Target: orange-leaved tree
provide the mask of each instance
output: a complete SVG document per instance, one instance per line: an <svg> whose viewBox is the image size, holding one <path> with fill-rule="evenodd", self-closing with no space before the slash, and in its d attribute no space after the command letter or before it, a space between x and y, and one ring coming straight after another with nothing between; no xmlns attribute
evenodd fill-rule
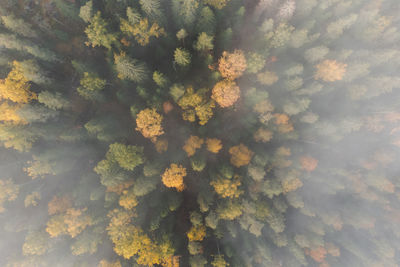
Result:
<svg viewBox="0 0 400 267"><path fill-rule="evenodd" d="M315 80L322 80L328 82L333 82L335 81L342 80L344 75L346 71L347 64L342 63L338 62L335 60L325 60L317 65L316 66L316 72L314 76Z"/></svg>
<svg viewBox="0 0 400 267"><path fill-rule="evenodd" d="M254 153L246 146L242 144L237 145L239 146L234 146L229 149L229 153L231 154L231 158L230 161L234 166L239 167L243 166L248 165Z"/></svg>
<svg viewBox="0 0 400 267"><path fill-rule="evenodd" d="M222 145L221 140L220 140L216 138L207 138L206 140L207 150L213 153L217 153L222 149Z"/></svg>
<svg viewBox="0 0 400 267"><path fill-rule="evenodd" d="M191 136L185 141L185 145L183 147L184 151L186 152L189 157L194 155L196 150L200 148L204 142L204 140L197 136Z"/></svg>
<svg viewBox="0 0 400 267"><path fill-rule="evenodd" d="M243 51L239 50L236 50L232 53L231 53L224 51L221 58L219 60L218 65L218 69L221 74L221 76L227 79L232 80L233 80L239 77L243 74L246 69L247 66L245 57Z"/></svg>
<svg viewBox="0 0 400 267"><path fill-rule="evenodd" d="M212 94L211 98L217 102L223 108L231 106L239 99L240 95L240 89L236 84L234 81L227 80L223 80L217 83L216 83L214 87L213 86Z"/></svg>
<svg viewBox="0 0 400 267"><path fill-rule="evenodd" d="M171 164L169 168L168 167L162 175L162 181L163 183L166 187L175 188L179 191L183 191L184 187L183 178L187 175L186 170L187 169L182 166L183 165Z"/></svg>

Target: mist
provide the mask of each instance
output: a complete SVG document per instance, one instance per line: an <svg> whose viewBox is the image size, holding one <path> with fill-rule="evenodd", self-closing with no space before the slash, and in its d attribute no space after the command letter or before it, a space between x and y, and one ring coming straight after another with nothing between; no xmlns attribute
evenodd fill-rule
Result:
<svg viewBox="0 0 400 267"><path fill-rule="evenodd" d="M400 59L400 2L395 0L105 0L0 0L0 266L11 267L93 267L163 266L168 267L339 266L395 267L400 265Z"/></svg>

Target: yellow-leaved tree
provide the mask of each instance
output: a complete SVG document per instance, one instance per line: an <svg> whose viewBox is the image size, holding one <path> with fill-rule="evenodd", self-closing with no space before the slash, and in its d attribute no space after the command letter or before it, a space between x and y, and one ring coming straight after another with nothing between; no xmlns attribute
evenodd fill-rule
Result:
<svg viewBox="0 0 400 267"><path fill-rule="evenodd" d="M37 99L37 95L34 92L30 91L30 85L29 81L23 74L20 63L17 60L12 62L13 67L6 78L0 81L0 99L3 99L22 104L30 102L32 100Z"/></svg>
<svg viewBox="0 0 400 267"><path fill-rule="evenodd" d="M175 188L179 191L183 191L184 187L183 178L187 175L186 170L187 169L182 166L183 165L171 164L169 168L168 167L162 175L162 181L163 183L166 187Z"/></svg>
<svg viewBox="0 0 400 267"><path fill-rule="evenodd" d="M147 108L138 113L137 115L136 122L137 126L136 130L140 131L145 138L149 138L153 140L151 141L156 141L157 137L163 134L164 134L163 128L161 124L162 124L163 116L158 113L155 109L151 109Z"/></svg>
<svg viewBox="0 0 400 267"><path fill-rule="evenodd" d="M193 226L191 228L187 234L189 241L201 241L205 238L206 234L206 228L204 225L200 224L199 225Z"/></svg>
<svg viewBox="0 0 400 267"><path fill-rule="evenodd" d="M230 179L224 178L220 176L215 180L210 182L210 185L214 187L214 189L217 193L219 195L223 198L238 198L243 192L244 191L237 188L241 185L240 176L236 175L234 175L233 179Z"/></svg>

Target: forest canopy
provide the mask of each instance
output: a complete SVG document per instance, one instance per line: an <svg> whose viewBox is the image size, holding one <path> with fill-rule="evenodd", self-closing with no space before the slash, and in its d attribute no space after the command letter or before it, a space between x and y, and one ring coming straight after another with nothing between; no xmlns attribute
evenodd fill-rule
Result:
<svg viewBox="0 0 400 267"><path fill-rule="evenodd" d="M0 8L0 267L131 267L148 266L181 267L360 266L399 266L400 260L400 100L400 2L395 0L44 0L1 0Z"/></svg>

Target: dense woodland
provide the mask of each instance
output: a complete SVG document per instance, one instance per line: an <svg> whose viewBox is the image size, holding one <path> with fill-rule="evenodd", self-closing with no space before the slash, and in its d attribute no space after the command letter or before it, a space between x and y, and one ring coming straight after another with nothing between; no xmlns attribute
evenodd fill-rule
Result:
<svg viewBox="0 0 400 267"><path fill-rule="evenodd" d="M392 267L400 265L400 39L400 2L396 0L18 0L0 0L0 266L15 267L58 266L62 267L189 266L195 267L310 266Z"/></svg>

